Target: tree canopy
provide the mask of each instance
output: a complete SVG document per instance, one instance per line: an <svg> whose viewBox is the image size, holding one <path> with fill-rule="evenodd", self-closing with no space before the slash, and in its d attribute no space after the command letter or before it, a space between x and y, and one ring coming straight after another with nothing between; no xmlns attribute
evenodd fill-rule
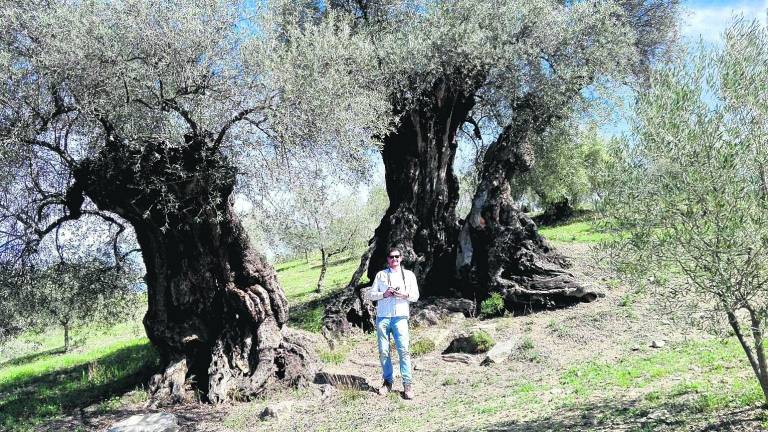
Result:
<svg viewBox="0 0 768 432"><path fill-rule="evenodd" d="M768 161L765 85L768 69L765 60L768 53L768 32L757 23L739 20L724 33L724 47L701 47L691 54L655 71L651 77L649 90L638 99L632 138L624 143L609 186L603 209L611 227L618 233L611 247L611 261L634 283L646 281L665 307L676 312L685 320L719 332L729 327L739 340L768 401L768 370L764 350L764 337L768 305L768 180L766 168Z"/></svg>
<svg viewBox="0 0 768 432"><path fill-rule="evenodd" d="M332 1L330 9L346 11L356 18L355 32L369 36L375 46L379 69L398 121L393 131L383 137L383 155L390 206L375 233L376 243L370 269L383 266L387 246L398 245L405 257L404 264L414 270L426 294L459 294L471 298L486 296L490 290L503 291L510 302L530 300L552 305L552 299L594 298L593 293L586 293L562 267L562 262L536 233L535 225L521 216L511 201L508 182L534 165L534 148L550 128L592 102L597 91L610 85L643 82L649 64L666 53L674 36L678 1L641 0L566 2L544 0L525 2L500 0L481 3L457 0L453 1ZM473 206L461 224L455 214L460 191L453 167L458 131L462 129L490 142L479 165L480 179L472 195Z"/></svg>
<svg viewBox="0 0 768 432"><path fill-rule="evenodd" d="M182 2L158 3L149 1L65 3L25 2L5 7L0 44L0 66L5 76L1 90L0 139L2 171L9 176L2 187L2 221L15 244L6 244L4 251L18 252L23 241L49 233L59 221L99 212L89 204L78 211L77 194L69 191L83 160L96 155L107 146L125 158L119 162L139 170L151 143L164 142L171 149L187 146L193 136L206 136L206 147L196 155L223 154L256 180L268 161L278 161L296 152L331 155L345 165L358 163L375 143L367 138L383 132L387 126L385 102L372 89L359 87L349 72L364 73L374 65L367 41L351 35L348 21L332 16L314 26L286 4L269 11L249 7L237 1L211 1L191 3ZM159 195L143 207L177 212L182 205L170 190L169 182L192 182L201 172L188 173L179 161L165 166L162 172L143 172L134 187L154 191ZM231 170L222 169L205 172L207 182L230 178ZM213 204L220 198L212 195L208 200Z"/></svg>

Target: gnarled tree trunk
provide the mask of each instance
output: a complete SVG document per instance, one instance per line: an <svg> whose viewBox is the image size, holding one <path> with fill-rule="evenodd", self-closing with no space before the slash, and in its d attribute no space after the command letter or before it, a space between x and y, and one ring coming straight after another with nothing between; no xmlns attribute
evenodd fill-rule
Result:
<svg viewBox="0 0 768 432"><path fill-rule="evenodd" d="M570 272L566 272L567 261L555 252L537 232L535 223L516 206L512 198L509 181L512 177L529 169L533 162L533 149L532 142L550 123L554 114L540 99L529 96L515 106L513 120L502 132L496 141L490 145L486 152L479 184L475 192L470 212L461 228L456 265L464 290L464 295L474 295L481 300L491 292L498 292L503 295L507 309L526 304L541 306L561 306L584 300L593 301L599 294L581 286Z"/></svg>
<svg viewBox="0 0 768 432"><path fill-rule="evenodd" d="M403 113L400 126L385 138L383 150L386 184L390 205L375 233L376 239L368 271L369 280L385 266L388 248L396 245L404 256L403 265L416 273L422 294L426 296L461 296L480 302L492 292L502 292L508 310L530 305L555 306L596 299L599 294L581 286L567 270L568 261L554 251L538 233L535 224L515 206L510 192L509 179L529 169L533 161L531 140L535 139L554 121L557 110L531 93L512 108L513 120L486 152L480 183L476 189L470 213L461 225L455 214L458 197L458 183L452 169L456 150L456 133L474 106L473 92L458 93L446 82L438 81L428 101ZM345 295L346 302L340 307L327 308L325 321L330 335L335 329L352 324L373 329L371 307L364 307L359 293Z"/></svg>
<svg viewBox="0 0 768 432"><path fill-rule="evenodd" d="M545 206L543 213L534 218L538 224L550 225L565 221L576 213L573 202L567 196L560 196L557 201L551 202ZM536 192L542 199L546 201L546 195L542 192Z"/></svg>
<svg viewBox="0 0 768 432"><path fill-rule="evenodd" d="M359 282L369 266L370 258L376 245L376 239L372 238L365 252L362 256L359 264L350 281L341 294L326 304L323 320L322 334L333 349L338 338L350 332L355 328L359 328L367 332L374 331L374 308L370 301L365 299L363 290L369 288L370 282L361 286Z"/></svg>
<svg viewBox="0 0 768 432"><path fill-rule="evenodd" d="M159 350L165 369L151 380L150 387L154 400L182 400L186 382L194 383L214 404L233 397L248 397L261 393L273 383L282 379L294 383L312 379L315 364L312 354L291 336L285 335L282 328L288 317L288 305L273 268L252 247L233 209L234 170L209 142L208 137L188 137L186 146L174 146L167 143L150 143L132 150L126 144L109 143L97 158L84 161L75 174L78 187L102 209L116 213L133 225L142 251L147 271L146 279L149 303L144 323L149 339Z"/></svg>
<svg viewBox="0 0 768 432"><path fill-rule="evenodd" d="M375 232L376 244L368 270L368 277L372 280L377 272L386 267L386 255L390 246L397 246L403 255L403 265L415 273L424 295L444 294L453 287L453 271L445 271L452 268L455 258L455 244L459 227L455 212L459 196L458 181L453 171L453 166L457 145L455 139L458 129L465 120L474 103L473 97L456 91L448 82L439 79L427 100L403 113L398 128L385 138L382 153L385 169L386 188L389 197L390 205Z"/></svg>

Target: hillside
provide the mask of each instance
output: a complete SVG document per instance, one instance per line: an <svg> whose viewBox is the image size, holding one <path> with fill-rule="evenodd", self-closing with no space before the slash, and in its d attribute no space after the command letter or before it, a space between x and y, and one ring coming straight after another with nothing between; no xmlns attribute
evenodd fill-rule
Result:
<svg viewBox="0 0 768 432"><path fill-rule="evenodd" d="M453 318L437 326L413 329L411 341L414 346L421 340L432 340L437 348L432 352L414 352L416 400L406 401L396 392L385 398L365 389L318 386L273 394L264 399L221 406L193 403L166 410L176 413L184 431L375 430L523 431L570 430L756 430L768 426L768 415L759 407L763 396L735 339L719 340L681 325L672 316L659 316L646 293L634 291L621 284L594 260L593 246L601 237L587 220L541 231L575 264L572 270L583 283L591 284L606 293L603 299L569 308L486 320ZM137 322L99 333L92 330L89 338L73 353L57 355L55 333L17 340L14 355L0 359L0 426L12 430L36 429L47 430L100 430L117 420L144 410L145 394L141 388L142 379L155 360ZM319 269L316 262L295 261L276 266L292 307L291 326L317 332L325 298L345 283L359 261L353 258L335 262L328 276L329 292L314 294L314 283ZM319 336L315 338L324 373L355 376L376 387L380 381L374 336L361 334L350 338L332 352ZM513 356L503 364L479 366L480 354L470 364L445 362L440 354L455 333L471 329L484 329L498 342L513 344ZM260 415L268 405L278 416L261 422ZM397 379L394 388L403 389Z"/></svg>

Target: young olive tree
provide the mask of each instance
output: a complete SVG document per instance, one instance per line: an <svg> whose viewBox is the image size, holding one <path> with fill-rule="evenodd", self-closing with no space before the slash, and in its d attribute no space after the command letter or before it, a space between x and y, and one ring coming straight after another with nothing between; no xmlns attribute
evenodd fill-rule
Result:
<svg viewBox="0 0 768 432"><path fill-rule="evenodd" d="M71 331L78 328L111 325L136 317L140 309L142 284L140 279L143 269L135 259L135 243L124 237L122 242L114 243L114 228L110 233L110 226L98 223L100 219L92 217L84 217L74 221L68 221L57 228L55 234L46 238L36 246L36 254L25 257L24 266L15 266L7 261L0 264L0 327L0 342L23 331L39 332L54 327L61 327L64 332L64 350L68 351L71 345ZM64 241L74 236L79 237L77 242ZM113 261L117 253L118 262Z"/></svg>
<svg viewBox="0 0 768 432"><path fill-rule="evenodd" d="M144 259L149 303L143 326L161 355L165 370L151 379L150 388L154 400L182 400L187 379L213 402L258 394L277 379L293 384L311 378L314 358L296 337L282 330L288 314L287 302L272 267L251 244L234 208L234 189L244 183L259 182L281 173L271 171L269 161L301 156L332 157L344 166L362 159L376 143L367 137L384 135L390 123L385 100L372 85L361 89L354 77L375 73L375 57L366 38L352 34L350 20L326 11L322 20L291 2L258 3L223 0L195 1L56 2L32 1L3 3L0 24L0 172L10 174L0 186L0 219L4 257L32 255L41 240L67 221L93 215L119 227L131 226Z"/></svg>
<svg viewBox="0 0 768 432"><path fill-rule="evenodd" d="M115 268L97 259L72 263L61 262L44 269L32 269L17 287L18 310L29 317L36 317L36 323L58 326L64 330L64 352L70 349L70 336L72 330L85 325L105 325L114 324L130 318L139 310L140 296L135 290L137 278L126 266Z"/></svg>
<svg viewBox="0 0 768 432"><path fill-rule="evenodd" d="M629 276L628 280L652 280L654 289L664 306L676 310L713 330L729 325L741 344L768 402L768 371L764 343L768 310L768 146L768 88L764 85L768 78L768 35L765 28L753 22L737 21L724 33L724 47L700 49L689 57L653 72L648 91L638 99L632 139L624 143L603 208L610 223L621 235L610 245L611 261Z"/></svg>
<svg viewBox="0 0 768 432"><path fill-rule="evenodd" d="M563 260L538 235L534 224L514 204L509 181L534 165L532 148L546 130L588 100L582 97L584 89L605 82L607 77L629 80L642 74L645 66L665 48L674 29L677 0L633 0L566 2L550 0L522 1L504 0L480 2L469 0L439 1L357 1L329 0L331 9L348 11L357 21L356 31L375 41L382 78L389 88L393 114L400 120L395 129L384 137L382 153L390 205L375 232L376 245L368 275L384 265L387 248L397 244L404 256L404 265L414 270L425 295L460 294L469 298L483 298L490 292L500 292L507 303L526 302L550 305L595 299L595 293L580 286L572 275L563 268ZM460 187L453 167L457 146L457 132L466 125L491 141L484 153L470 211L460 224L456 214Z"/></svg>
<svg viewBox="0 0 768 432"><path fill-rule="evenodd" d="M307 177L295 176L285 187L275 188L264 201L259 204L262 217L269 221L267 227L273 244L279 245L295 254L310 250L319 252L321 259L320 273L317 282L316 293L322 291L330 259L335 256L360 250L366 246L370 233L374 230L386 207L386 196L382 194L383 190L373 190L365 202L357 187L351 186L337 177L319 169L306 173Z"/></svg>
<svg viewBox="0 0 768 432"><path fill-rule="evenodd" d="M544 223L558 221L573 214L577 205L592 197L598 197L603 193L602 188L601 173L605 172L610 163L610 142L601 136L597 126L592 123L582 130L573 118L549 129L534 149L535 164L529 171L518 176L511 181L513 195L531 194L535 196L535 201L543 210L543 214L538 219Z"/></svg>

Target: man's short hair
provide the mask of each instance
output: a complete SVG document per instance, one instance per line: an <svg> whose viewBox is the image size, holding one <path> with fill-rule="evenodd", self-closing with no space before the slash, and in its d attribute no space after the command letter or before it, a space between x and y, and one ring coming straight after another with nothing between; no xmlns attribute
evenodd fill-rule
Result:
<svg viewBox="0 0 768 432"><path fill-rule="evenodd" d="M402 251L397 247L389 247L388 250L387 254L389 255L390 254L394 251L396 251L402 253Z"/></svg>

